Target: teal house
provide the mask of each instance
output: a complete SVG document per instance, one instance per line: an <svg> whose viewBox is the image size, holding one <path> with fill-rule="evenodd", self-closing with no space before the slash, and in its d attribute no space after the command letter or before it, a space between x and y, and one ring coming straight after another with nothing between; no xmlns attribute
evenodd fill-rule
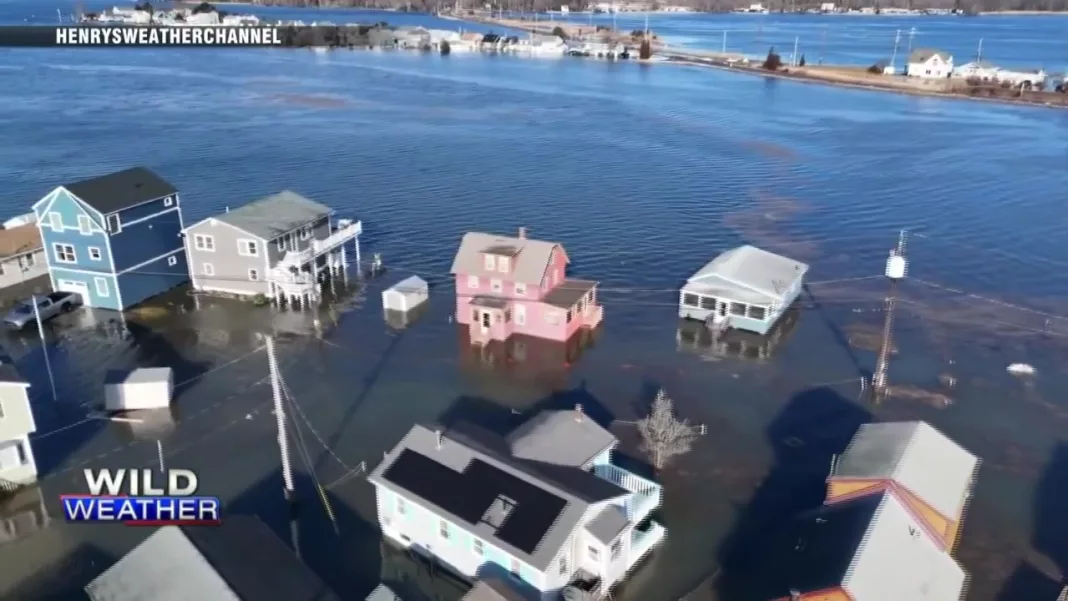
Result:
<svg viewBox="0 0 1068 601"><path fill-rule="evenodd" d="M123 311L189 280L181 232L183 227L179 194L175 187L147 169L138 167L57 187L33 206L41 236L53 290L79 293L86 306Z"/></svg>

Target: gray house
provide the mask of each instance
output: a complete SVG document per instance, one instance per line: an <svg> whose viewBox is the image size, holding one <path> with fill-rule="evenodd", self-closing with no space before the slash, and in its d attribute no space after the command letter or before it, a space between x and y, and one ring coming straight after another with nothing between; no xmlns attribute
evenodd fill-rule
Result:
<svg viewBox="0 0 1068 601"><path fill-rule="evenodd" d="M287 190L201 221L184 229L185 246L192 284L195 290L243 296L262 296L281 302L306 303L319 298L319 274L325 270L344 276L349 263L345 243L354 242L356 264L360 263L359 236L362 232L362 222L345 219L334 222L332 209Z"/></svg>
<svg viewBox="0 0 1068 601"><path fill-rule="evenodd" d="M40 231L35 223L28 223L9 228L0 229L0 288L11 289L4 292L13 296L27 296L50 289L48 278L48 268L41 239Z"/></svg>
<svg viewBox="0 0 1068 601"><path fill-rule="evenodd" d="M252 516L236 515L227 517L222 526L214 528L168 526L160 528L87 586L86 591L91 601L181 601L193 599L219 601L340 601L340 597L332 591L260 520Z"/></svg>
<svg viewBox="0 0 1068 601"><path fill-rule="evenodd" d="M701 320L718 329L730 328L744 330L763 335L767 333L800 294L808 265L746 244L724 252L704 266L690 278L680 291L679 317Z"/></svg>

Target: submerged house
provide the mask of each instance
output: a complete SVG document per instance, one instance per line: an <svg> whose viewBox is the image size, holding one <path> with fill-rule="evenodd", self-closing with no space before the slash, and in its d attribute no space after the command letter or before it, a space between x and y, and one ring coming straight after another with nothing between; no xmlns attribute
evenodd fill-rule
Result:
<svg viewBox="0 0 1068 601"><path fill-rule="evenodd" d="M3 356L0 360L0 491L19 485L31 484L37 480L37 469L35 457L28 436L36 431L36 424L28 393L30 383L21 376L9 357Z"/></svg>
<svg viewBox="0 0 1068 601"><path fill-rule="evenodd" d="M950 552L955 550L975 483L980 460L924 421L863 424L844 452L836 458L827 481L827 504L833 504L892 489L939 547Z"/></svg>
<svg viewBox="0 0 1068 601"><path fill-rule="evenodd" d="M926 535L920 522L892 490L820 508L801 515L764 541L756 565L733 598L748 601L883 601L888 599L915 601L961 601L965 596L968 578L961 566Z"/></svg>
<svg viewBox="0 0 1068 601"><path fill-rule="evenodd" d="M346 274L348 262L346 243L353 243L357 266L360 261L359 236L362 232L362 222L347 219L333 220L334 210L291 191L286 190L200 221L185 229L185 246L193 286L195 290L243 296L262 295L269 299L306 303L319 297L319 274L327 272Z"/></svg>
<svg viewBox="0 0 1068 601"><path fill-rule="evenodd" d="M746 244L722 253L690 277L680 292L679 314L681 318L701 320L718 329L732 328L764 335L770 330L800 295L808 265Z"/></svg>
<svg viewBox="0 0 1068 601"><path fill-rule="evenodd" d="M566 269L569 259L562 245L552 242L529 239L521 227L518 238L473 232L464 235L450 271L456 278L457 302L457 322L469 328L471 341L480 345L495 340L503 341L515 333L561 341L567 341L580 330L597 328L603 317L603 307L597 303L597 282L566 278Z"/></svg>
<svg viewBox="0 0 1068 601"><path fill-rule="evenodd" d="M174 186L146 168L138 167L57 187L33 206L45 251L53 290L79 293L86 306L123 311L189 280L181 234L183 226L179 193Z"/></svg>
<svg viewBox="0 0 1068 601"><path fill-rule="evenodd" d="M539 414L505 438L470 424L457 424L449 428L415 425L368 478L376 488L379 521L383 534L394 543L434 559L436 563L469 580L503 577L529 597L554 600L568 587L596 595L605 593L624 578L664 536L665 529L647 518L661 503L662 486L615 465L611 458L618 439L576 408L572 411L547 411Z"/></svg>

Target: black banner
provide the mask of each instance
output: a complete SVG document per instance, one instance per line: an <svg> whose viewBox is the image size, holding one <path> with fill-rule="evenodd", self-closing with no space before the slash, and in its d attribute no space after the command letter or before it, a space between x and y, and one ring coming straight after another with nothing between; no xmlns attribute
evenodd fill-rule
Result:
<svg viewBox="0 0 1068 601"><path fill-rule="evenodd" d="M381 25L305 26L134 26L120 25L112 26L92 24L65 26L0 26L0 47L108 47L112 46L209 47L231 46L236 47L352 47L368 45L368 31L388 28Z"/></svg>

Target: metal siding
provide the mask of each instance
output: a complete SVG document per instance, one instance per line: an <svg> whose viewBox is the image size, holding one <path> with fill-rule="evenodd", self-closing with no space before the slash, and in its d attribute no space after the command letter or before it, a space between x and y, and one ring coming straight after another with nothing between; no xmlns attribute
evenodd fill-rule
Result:
<svg viewBox="0 0 1068 601"><path fill-rule="evenodd" d="M106 273L85 273L65 270L61 267L53 266L52 273L58 291L61 287L60 280L67 280L85 283L88 287L89 299L84 299L86 304L94 308L101 308L115 310L122 310L119 301L113 275ZM102 296L97 293L95 277L102 277L108 280L108 296Z"/></svg>
<svg viewBox="0 0 1068 601"><path fill-rule="evenodd" d="M216 290L238 294L256 295L269 293L269 286L265 281L253 282L248 280L248 269L253 268L263 272L265 268L263 257L247 257L239 255L237 243L238 239L256 239L253 235L244 232L221 222L215 222L214 227L209 219L198 224L191 226L185 235L185 244L191 265L190 269L197 290ZM202 251L196 249L194 237L199 234L213 236L215 245L215 251ZM214 276L204 276L203 263L211 263L214 269ZM267 244L268 249L276 249L275 244ZM261 277L267 276L261 272Z"/></svg>
<svg viewBox="0 0 1068 601"><path fill-rule="evenodd" d="M99 227L98 217L85 210L80 204L64 191L60 191L52 203L48 211L39 218L38 225L44 248L54 269L62 267L108 273L111 272L106 236L101 230L87 235L80 232L78 228L78 216L87 216L92 220L95 226ZM69 244L75 248L76 263L58 263L54 247L54 243ZM63 224L63 231L52 231L50 216L52 212L60 213ZM101 259L97 261L89 259L89 247L100 248Z"/></svg>
<svg viewBox="0 0 1068 601"><path fill-rule="evenodd" d="M125 273L118 276L118 282L122 295L123 309L128 309L152 297L171 289L188 281L188 270L185 254L179 251L167 257L163 257L136 270ZM168 265L168 257L176 257L176 264L172 266Z"/></svg>
<svg viewBox="0 0 1068 601"><path fill-rule="evenodd" d="M183 246L181 235L181 219L178 211L172 211L132 225L124 225L119 233L110 235L111 248L114 255L116 271L122 271L169 252L181 250ZM144 271L144 266L138 271Z"/></svg>

